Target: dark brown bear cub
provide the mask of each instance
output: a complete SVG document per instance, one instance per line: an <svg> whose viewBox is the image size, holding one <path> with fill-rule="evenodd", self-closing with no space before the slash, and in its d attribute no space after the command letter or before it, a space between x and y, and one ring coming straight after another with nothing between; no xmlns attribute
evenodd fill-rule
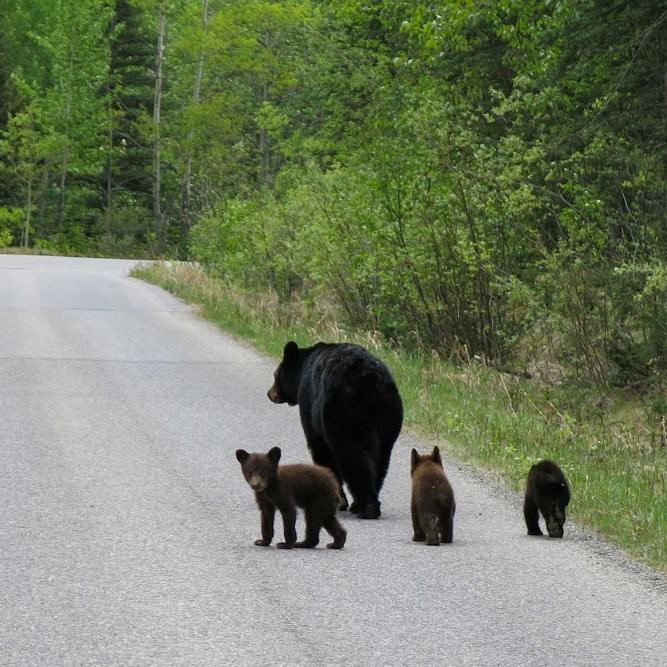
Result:
<svg viewBox="0 0 667 667"><path fill-rule="evenodd" d="M280 447L274 447L267 453L249 453L243 449L236 450L236 458L240 462L245 479L255 492L256 500L261 512L261 524L262 538L255 541L257 546L269 546L274 536L274 519L276 507L282 514L285 541L277 544L278 548L312 548L318 545L320 529L324 527L335 539L327 548L342 549L346 539L346 532L336 518L336 510L339 503L338 483L334 475L329 469L315 465L299 464L278 466L281 455ZM295 527L298 506L305 510L306 538L298 543Z"/></svg>
<svg viewBox="0 0 667 667"><path fill-rule="evenodd" d="M527 479L524 503L524 516L528 531L528 535L543 535L539 525L539 511L544 517L549 536L555 538L563 538L563 526L565 522L565 509L570 499L570 491L565 476L557 464L549 460L543 460L531 467Z"/></svg>
<svg viewBox="0 0 667 667"><path fill-rule="evenodd" d="M412 448L411 461L412 493L411 511L414 532L413 541L426 541L426 545L437 545L441 542L446 543L451 543L453 538L453 521L455 510L455 502L453 490L445 474L442 463L439 448L435 445L432 454L420 455L416 450Z"/></svg>

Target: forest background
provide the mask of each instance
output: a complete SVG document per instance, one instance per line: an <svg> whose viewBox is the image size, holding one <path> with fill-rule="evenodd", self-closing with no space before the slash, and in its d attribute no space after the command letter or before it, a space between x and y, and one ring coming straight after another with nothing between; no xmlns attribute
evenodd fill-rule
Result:
<svg viewBox="0 0 667 667"><path fill-rule="evenodd" d="M366 332L379 346L432 360L418 373L417 386L434 386L434 363L441 360L481 372L513 425L501 428L483 394L481 375L448 376L446 383L466 382L487 416L454 409L445 420L447 437L480 441L522 473L538 452L556 455L581 485L589 485L595 466L614 470L616 490L588 493L594 526L613 533L617 522L651 562L665 562L667 395L667 12L663 1L575 0L0 0L0 247L65 254L193 259L234 294L236 318L244 308L296 335L303 324L313 335L324 321L348 332ZM523 409L541 425L537 432L518 428ZM643 508L622 518L608 509L614 503L625 510L633 503ZM415 388L415 402L428 400Z"/></svg>

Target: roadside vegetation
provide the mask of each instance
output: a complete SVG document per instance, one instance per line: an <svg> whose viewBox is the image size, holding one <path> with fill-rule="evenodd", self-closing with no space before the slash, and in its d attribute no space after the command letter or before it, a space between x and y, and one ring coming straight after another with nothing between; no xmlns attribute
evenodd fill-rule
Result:
<svg viewBox="0 0 667 667"><path fill-rule="evenodd" d="M522 492L529 465L547 456L559 462L572 484L573 498L568 515L575 522L604 536L633 557L667 573L667 438L664 388L638 395L610 387L593 387L576 380L549 380L537 374L529 379L518 374L499 371L474 358L457 364L426 351L408 350L387 343L377 332L364 332L343 328L320 305L280 305L275 295L244 292L210 276L195 266L157 264L136 269L134 275L163 287L198 308L203 316L279 360L287 339L306 345L318 340L358 342L388 362L400 388L405 404L405 427L430 438L461 459L499 473L510 488ZM523 516L517 513L517 530L523 530ZM396 450L393 465L400 465L400 451Z"/></svg>

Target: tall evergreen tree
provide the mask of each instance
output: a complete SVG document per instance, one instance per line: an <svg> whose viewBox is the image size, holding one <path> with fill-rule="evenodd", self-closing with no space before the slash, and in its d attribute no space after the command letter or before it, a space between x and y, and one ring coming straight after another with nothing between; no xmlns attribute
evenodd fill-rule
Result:
<svg viewBox="0 0 667 667"><path fill-rule="evenodd" d="M144 12L129 0L116 0L113 17L109 27L110 39L109 94L111 150L105 170L106 202L113 210L136 206L148 212L151 208L152 188L151 170L152 156L150 141L150 119L152 114L153 94L154 41L156 37Z"/></svg>

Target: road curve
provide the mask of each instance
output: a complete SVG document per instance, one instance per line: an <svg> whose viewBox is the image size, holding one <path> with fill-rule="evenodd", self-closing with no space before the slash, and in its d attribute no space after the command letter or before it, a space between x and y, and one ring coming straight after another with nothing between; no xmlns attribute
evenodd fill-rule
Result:
<svg viewBox="0 0 667 667"><path fill-rule="evenodd" d="M414 443L405 433L397 442L383 496L383 518L375 523L340 515L349 537L343 552L269 549L252 546L259 533L259 514L233 454L237 446L256 451L279 445L285 462L308 461L296 409L271 404L266 397L274 363L197 318L188 307L159 289L126 276L132 261L0 255L0 665L586 665L663 665L667 651L667 596L664 579L629 563L614 550L568 525L563 541L526 537L519 500L450 459L446 464L458 501L453 545L434 548L412 543L409 513L409 452Z"/></svg>

